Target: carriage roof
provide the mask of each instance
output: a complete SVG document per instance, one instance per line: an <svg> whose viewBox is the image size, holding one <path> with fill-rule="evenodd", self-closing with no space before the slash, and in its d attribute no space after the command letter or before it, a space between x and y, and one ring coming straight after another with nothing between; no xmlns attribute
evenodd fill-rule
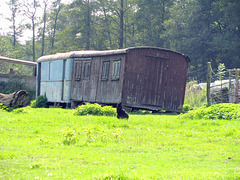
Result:
<svg viewBox="0 0 240 180"><path fill-rule="evenodd" d="M189 62L189 57L179 52L167 49L155 47L147 47L143 46L145 47L132 47L124 49L112 50L90 50L72 51L64 53L60 53L49 55L43 56L39 58L37 62L48 61L61 59L78 58L84 58L100 56L104 56L121 54L125 54L132 50L141 49L158 49L163 51L167 51L185 56Z"/></svg>

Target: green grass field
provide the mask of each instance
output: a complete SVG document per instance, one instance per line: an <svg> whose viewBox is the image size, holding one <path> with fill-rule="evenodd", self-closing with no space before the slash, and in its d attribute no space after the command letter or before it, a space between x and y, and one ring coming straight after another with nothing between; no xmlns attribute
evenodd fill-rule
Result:
<svg viewBox="0 0 240 180"><path fill-rule="evenodd" d="M181 119L176 115L130 115L130 120L119 120L115 117L97 116L74 116L71 110L55 108L43 109L35 109L27 108L27 113L17 113L0 111L0 179L106 179L209 179L240 179L240 120L231 121L223 120L195 120Z"/></svg>

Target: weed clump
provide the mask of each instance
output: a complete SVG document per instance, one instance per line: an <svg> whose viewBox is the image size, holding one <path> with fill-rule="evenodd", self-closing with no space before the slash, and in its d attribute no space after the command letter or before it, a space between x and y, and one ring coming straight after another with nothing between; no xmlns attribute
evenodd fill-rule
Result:
<svg viewBox="0 0 240 180"><path fill-rule="evenodd" d="M47 108L48 107L48 103L47 105L48 101L46 95L42 96L43 95L39 96L38 96L36 100L31 101L30 107L31 106L33 108Z"/></svg>
<svg viewBox="0 0 240 180"><path fill-rule="evenodd" d="M134 114L139 115L148 114L152 114L152 111L148 110L144 110L138 109L140 110L135 110L131 113Z"/></svg>
<svg viewBox="0 0 240 180"><path fill-rule="evenodd" d="M189 104L192 107L200 107L206 104L206 87L202 86L204 87L198 86L198 85L197 81L190 81L192 82L188 82L186 86L185 100L185 104Z"/></svg>
<svg viewBox="0 0 240 180"><path fill-rule="evenodd" d="M181 114L179 117L179 118L184 119L212 119L231 120L235 120L240 118L240 114L239 110L240 108L240 104L224 103L220 103L222 104L218 104L207 107L202 107L198 109L191 111L187 112L189 113Z"/></svg>
<svg viewBox="0 0 240 180"><path fill-rule="evenodd" d="M73 112L74 115L79 115L81 116L86 115L90 115L107 116L115 116L116 114L116 109L110 106L108 106L100 107L102 106L96 103L93 104L89 103L84 104L86 105L82 105L76 108Z"/></svg>
<svg viewBox="0 0 240 180"><path fill-rule="evenodd" d="M12 107L6 106L2 103L0 103L0 109L1 111L5 111L9 112L14 111L12 110L19 108L16 106Z"/></svg>
<svg viewBox="0 0 240 180"><path fill-rule="evenodd" d="M184 104L182 110L185 111L190 111L191 107L189 104Z"/></svg>
<svg viewBox="0 0 240 180"><path fill-rule="evenodd" d="M63 138L62 143L65 145L69 145L74 144L76 143L78 139L77 137L77 133L75 129L72 129L68 127L69 128L65 128L62 132L62 136Z"/></svg>

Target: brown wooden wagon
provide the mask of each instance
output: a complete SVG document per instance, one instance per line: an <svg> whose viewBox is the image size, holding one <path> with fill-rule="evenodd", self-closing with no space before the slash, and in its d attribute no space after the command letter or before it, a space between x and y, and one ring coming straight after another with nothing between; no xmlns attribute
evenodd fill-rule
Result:
<svg viewBox="0 0 240 180"><path fill-rule="evenodd" d="M45 56L38 59L37 88L37 94L41 96L45 94L50 102L71 104L72 108L83 102L96 102L102 104L115 104L121 101L125 107L174 111L180 111L184 102L185 89L187 77L187 73L189 58L181 53L167 49L152 47L135 47L126 49L97 51L76 51Z"/></svg>

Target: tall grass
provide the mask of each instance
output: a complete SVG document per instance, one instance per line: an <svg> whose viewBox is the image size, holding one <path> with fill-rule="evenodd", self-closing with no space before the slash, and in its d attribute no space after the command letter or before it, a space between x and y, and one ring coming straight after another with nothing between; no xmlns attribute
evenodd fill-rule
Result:
<svg viewBox="0 0 240 180"><path fill-rule="evenodd" d="M97 116L74 116L72 110L53 108L47 109L27 108L22 111L18 110L12 112L0 111L0 179L240 179L240 131L239 129L240 121L214 120L201 120L181 119L176 115L134 115L130 114L129 120L119 120L115 117Z"/></svg>

